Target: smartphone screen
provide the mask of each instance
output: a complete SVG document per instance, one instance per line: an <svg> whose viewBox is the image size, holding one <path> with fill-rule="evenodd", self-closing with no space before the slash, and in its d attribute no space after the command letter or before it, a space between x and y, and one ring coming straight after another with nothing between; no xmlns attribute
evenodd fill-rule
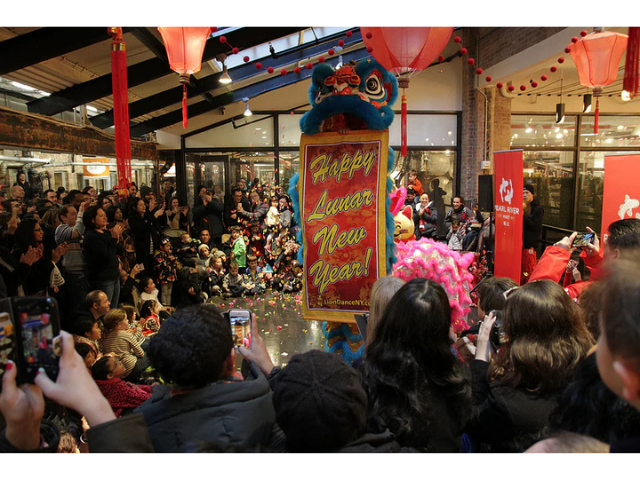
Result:
<svg viewBox="0 0 640 480"><path fill-rule="evenodd" d="M0 380L4 374L9 360L10 360L16 363L17 350L15 340L15 333L10 314L5 312L6 313L0 313ZM0 381L0 393L2 389Z"/></svg>
<svg viewBox="0 0 640 480"><path fill-rule="evenodd" d="M593 243L594 239L594 235L592 233L588 233L586 234L578 234L574 240L573 245L575 247L583 247L591 243Z"/></svg>
<svg viewBox="0 0 640 480"><path fill-rule="evenodd" d="M229 316L234 342L236 346L244 346L244 340L249 337L250 327L250 318L251 314L249 310L240 310L233 309L229 311Z"/></svg>
<svg viewBox="0 0 640 480"><path fill-rule="evenodd" d="M58 371L59 351L54 351L54 338L59 335L59 324L57 304L54 299L43 297L15 297L13 301L14 318L19 326L20 346L20 383L33 383L39 368L43 368L49 377L55 381Z"/></svg>

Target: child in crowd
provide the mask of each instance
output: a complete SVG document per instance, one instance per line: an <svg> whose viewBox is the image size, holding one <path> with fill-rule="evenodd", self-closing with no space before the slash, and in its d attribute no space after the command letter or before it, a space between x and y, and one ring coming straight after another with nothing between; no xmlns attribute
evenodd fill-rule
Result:
<svg viewBox="0 0 640 480"><path fill-rule="evenodd" d="M286 264L281 264L281 268L274 282L275 288L286 293L296 292L302 289L302 265L296 260L288 259Z"/></svg>
<svg viewBox="0 0 640 480"><path fill-rule="evenodd" d="M123 309L126 313L130 328L129 331L140 344L143 349L145 349L145 344L146 338L143 332L143 327L142 323L137 320L138 315L135 308L131 305L127 304L120 304L119 307Z"/></svg>
<svg viewBox="0 0 640 480"><path fill-rule="evenodd" d="M280 215L279 210L279 202L277 196L272 196L270 202L270 207L265 218L264 222L267 235L277 227L279 223L279 219Z"/></svg>
<svg viewBox="0 0 640 480"><path fill-rule="evenodd" d="M180 241L178 244L177 251L178 259L183 266L195 267L199 263L198 250L200 243L197 239L192 239L188 233L185 233L180 236Z"/></svg>
<svg viewBox="0 0 640 480"><path fill-rule="evenodd" d="M176 280L177 274L177 258L172 253L170 239L165 237L161 241L160 249L156 253L154 257L154 271L156 280L160 286L160 295L162 304L170 307L173 287Z"/></svg>
<svg viewBox="0 0 640 480"><path fill-rule="evenodd" d="M159 314L160 312L160 304L155 300L151 299L144 302L140 309L142 328L142 333L146 336L154 335L159 330L161 322Z"/></svg>
<svg viewBox="0 0 640 480"><path fill-rule="evenodd" d="M180 300L179 307L182 308L191 305L195 305L203 303L208 297L202 290L201 285L203 279L206 275L206 270L202 267L186 267L186 266L179 270L179 278L178 282L180 295Z"/></svg>
<svg viewBox="0 0 640 480"><path fill-rule="evenodd" d="M411 169L408 174L408 182L407 187L412 186L415 192L418 197L422 195L424 191L422 184L417 177L418 172L414 169Z"/></svg>
<svg viewBox="0 0 640 480"><path fill-rule="evenodd" d="M239 265L234 259L230 263L229 272L224 276L223 283L223 297L240 297L245 293L245 289L242 285L244 276L239 273Z"/></svg>
<svg viewBox="0 0 640 480"><path fill-rule="evenodd" d="M223 256L215 256L212 260L209 271L209 284L210 296L222 296L222 288L225 272L223 264Z"/></svg>
<svg viewBox="0 0 640 480"><path fill-rule="evenodd" d="M243 273L246 266L246 245L244 239L242 235L242 228L238 226L231 227L232 250L231 257L242 271Z"/></svg>
<svg viewBox="0 0 640 480"><path fill-rule="evenodd" d="M211 256L209 247L205 244L201 244L198 248L199 257L203 265L207 268L210 266Z"/></svg>
<svg viewBox="0 0 640 480"><path fill-rule="evenodd" d="M106 356L95 362L91 369L92 375L102 393L109 403L113 410L116 417L120 417L124 414L129 413L146 401L151 396L152 390L152 386L148 385L138 385L122 380L126 376L127 370L118 357Z"/></svg>
<svg viewBox="0 0 640 480"><path fill-rule="evenodd" d="M268 275L270 278L270 275L264 273L258 265L258 260L256 256L248 254L247 259L248 266L243 279L242 285L246 290L248 295L254 295L263 293L267 289L268 283Z"/></svg>
<svg viewBox="0 0 640 480"><path fill-rule="evenodd" d="M100 329L98 320L92 320L88 317L84 316L75 321L74 328L75 332L73 336L75 344L84 343L91 347L96 359L100 357L102 353L102 350L99 342L102 337L102 333Z"/></svg>
<svg viewBox="0 0 640 480"><path fill-rule="evenodd" d="M154 300L158 302L161 313L161 316L163 319L168 317L174 310L172 307L167 307L162 304L159 299L158 296L159 293L154 282L152 278L148 277L144 277L140 282L141 293L140 296L142 302L146 302L148 300Z"/></svg>
<svg viewBox="0 0 640 480"><path fill-rule="evenodd" d="M100 342L104 352L112 352L118 355L124 366L125 372L122 376L134 381L138 379L140 375L149 365L144 352L140 345L129 331L129 325L126 313L123 309L117 308L109 311L105 316L104 324L105 326L105 333Z"/></svg>
<svg viewBox="0 0 640 480"><path fill-rule="evenodd" d="M248 247L248 254L255 256L262 262L265 254L265 238L260 228L260 224L258 220L252 220L250 227L250 233Z"/></svg>
<svg viewBox="0 0 640 480"><path fill-rule="evenodd" d="M91 368L97 359L97 357L93 349L89 344L85 343L75 343L75 349L78 353L83 359L86 366L89 371L91 371Z"/></svg>

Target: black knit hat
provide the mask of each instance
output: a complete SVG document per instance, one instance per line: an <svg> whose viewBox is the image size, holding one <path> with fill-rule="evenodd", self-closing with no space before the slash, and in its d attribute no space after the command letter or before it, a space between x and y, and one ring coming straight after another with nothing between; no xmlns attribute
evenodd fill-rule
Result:
<svg viewBox="0 0 640 480"><path fill-rule="evenodd" d="M147 186L144 186L140 188L140 194L141 198L144 198L147 194L152 192L152 188Z"/></svg>
<svg viewBox="0 0 640 480"><path fill-rule="evenodd" d="M294 356L289 363L278 375L273 397L276 419L286 436L287 449L291 452L326 452L338 450L361 436L365 431L367 415L367 396L361 385L357 372L336 354L315 350Z"/></svg>
<svg viewBox="0 0 640 480"><path fill-rule="evenodd" d="M529 184L525 184L527 185L524 185L523 190L527 190L528 191L533 195L535 195L535 193L533 185Z"/></svg>

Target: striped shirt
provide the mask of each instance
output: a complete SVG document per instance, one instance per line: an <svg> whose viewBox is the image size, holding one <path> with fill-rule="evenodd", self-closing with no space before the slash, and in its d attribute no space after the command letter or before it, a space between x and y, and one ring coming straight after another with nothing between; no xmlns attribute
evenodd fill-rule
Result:
<svg viewBox="0 0 640 480"><path fill-rule="evenodd" d="M119 356L126 370L126 376L132 371L135 366L137 361L136 357L140 358L144 357L144 352L135 338L129 331L117 330L108 333L104 335L100 342L103 352L108 353L113 352Z"/></svg>

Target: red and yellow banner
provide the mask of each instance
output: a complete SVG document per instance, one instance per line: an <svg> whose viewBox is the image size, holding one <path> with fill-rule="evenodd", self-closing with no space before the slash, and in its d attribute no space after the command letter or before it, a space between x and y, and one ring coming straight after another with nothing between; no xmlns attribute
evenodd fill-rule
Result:
<svg viewBox="0 0 640 480"><path fill-rule="evenodd" d="M523 231L523 152L519 150L494 152L494 188L495 210L495 237L494 272L496 277L508 277L520 284L522 257Z"/></svg>
<svg viewBox="0 0 640 480"><path fill-rule="evenodd" d="M638 181L640 177L640 155L627 155L623 156L605 156L604 165L605 172L603 190L601 236L603 241L608 235L609 225L615 221L627 218L640 218L640 185Z"/></svg>
<svg viewBox="0 0 640 480"><path fill-rule="evenodd" d="M385 211L388 141L388 131L371 131L365 130L345 134L323 133L311 136L303 134L301 140L301 174L299 186L304 255L304 297L301 314L306 319L354 323L353 313L368 312L372 286L379 277L386 275L385 240Z"/></svg>

